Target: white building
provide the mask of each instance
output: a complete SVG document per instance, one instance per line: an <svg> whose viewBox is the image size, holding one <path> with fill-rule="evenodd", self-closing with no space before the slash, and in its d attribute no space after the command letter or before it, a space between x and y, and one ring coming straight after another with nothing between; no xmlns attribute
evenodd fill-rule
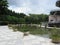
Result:
<svg viewBox="0 0 60 45"><path fill-rule="evenodd" d="M49 20L49 24L47 25L51 26L55 26L60 27L60 11L58 10L54 10L56 11L51 11L50 13Z"/></svg>

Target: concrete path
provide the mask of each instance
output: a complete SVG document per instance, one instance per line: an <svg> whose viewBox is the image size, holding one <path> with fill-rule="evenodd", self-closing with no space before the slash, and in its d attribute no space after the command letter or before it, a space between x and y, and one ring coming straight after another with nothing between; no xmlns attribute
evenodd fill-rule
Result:
<svg viewBox="0 0 60 45"><path fill-rule="evenodd" d="M23 37L23 33L22 32L18 32L17 30L17 32L13 32L13 30L8 28L8 26L0 26L0 45L56 45L52 43L51 44L51 39L38 36L30 35Z"/></svg>

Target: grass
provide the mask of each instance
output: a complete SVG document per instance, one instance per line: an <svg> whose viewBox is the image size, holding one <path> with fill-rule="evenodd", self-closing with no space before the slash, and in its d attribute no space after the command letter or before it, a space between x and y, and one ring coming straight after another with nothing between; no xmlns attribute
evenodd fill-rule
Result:
<svg viewBox="0 0 60 45"><path fill-rule="evenodd" d="M29 31L31 35L32 34L36 35L43 34L47 34L48 33L48 29L43 28L35 26L27 25L22 25L24 26L18 25L20 26L13 26L14 25L11 26L15 32L15 29L17 29L17 31L25 32Z"/></svg>
<svg viewBox="0 0 60 45"><path fill-rule="evenodd" d="M49 37L53 40L51 41L56 43L59 42L60 44L60 29L52 28L53 29L49 29L45 28L47 29L41 27L33 26L26 24L24 25L9 25L9 27L12 27L14 31L26 32L29 31L30 33L31 34L36 35L40 35L47 34L51 36ZM15 30L16 29L18 30Z"/></svg>
<svg viewBox="0 0 60 45"><path fill-rule="evenodd" d="M51 35L50 36L52 40L53 43L60 43L60 29L53 28L51 31Z"/></svg>

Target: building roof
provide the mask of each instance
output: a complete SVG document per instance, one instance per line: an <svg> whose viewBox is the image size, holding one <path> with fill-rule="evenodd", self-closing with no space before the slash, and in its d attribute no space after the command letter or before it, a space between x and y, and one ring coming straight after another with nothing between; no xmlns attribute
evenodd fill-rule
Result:
<svg viewBox="0 0 60 45"><path fill-rule="evenodd" d="M60 15L60 9L58 10L54 10L49 13L52 15Z"/></svg>

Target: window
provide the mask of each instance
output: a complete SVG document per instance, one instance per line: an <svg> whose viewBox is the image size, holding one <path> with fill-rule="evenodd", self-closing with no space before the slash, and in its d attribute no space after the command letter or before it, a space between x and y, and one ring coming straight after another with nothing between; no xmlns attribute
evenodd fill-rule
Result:
<svg viewBox="0 0 60 45"><path fill-rule="evenodd" d="M52 21L54 20L49 20Z"/></svg>

